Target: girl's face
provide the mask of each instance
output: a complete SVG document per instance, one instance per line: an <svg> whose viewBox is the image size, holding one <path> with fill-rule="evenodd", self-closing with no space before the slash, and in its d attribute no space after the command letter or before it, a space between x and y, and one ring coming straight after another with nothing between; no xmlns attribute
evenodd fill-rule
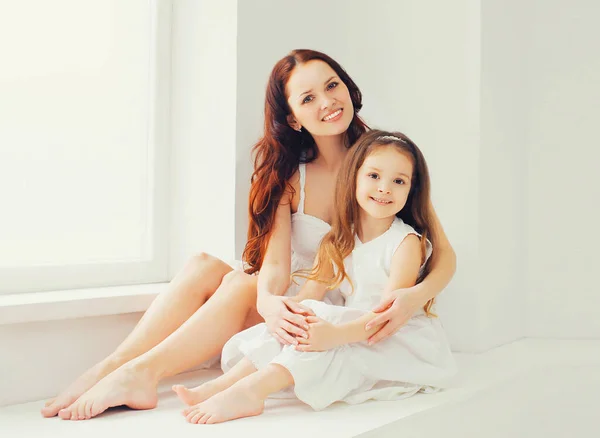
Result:
<svg viewBox="0 0 600 438"><path fill-rule="evenodd" d="M306 63L297 65L291 75L286 86L286 91L288 98L288 103L293 113L288 118L288 122L292 128L297 129L304 127L313 137L337 135L343 134L348 128L353 118L354 110L350 95L347 87L328 64L319 60L313 60Z"/></svg>
<svg viewBox="0 0 600 438"><path fill-rule="evenodd" d="M357 183L356 198L361 209L373 218L381 219L393 216L404 208L410 191L413 172L413 162L409 155L400 151L397 147L391 145L387 146L380 146L368 155L359 169L357 175Z"/></svg>

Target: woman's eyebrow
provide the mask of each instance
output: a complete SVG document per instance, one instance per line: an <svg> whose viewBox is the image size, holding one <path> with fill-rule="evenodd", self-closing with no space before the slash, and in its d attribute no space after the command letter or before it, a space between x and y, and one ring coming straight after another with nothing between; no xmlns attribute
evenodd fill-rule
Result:
<svg viewBox="0 0 600 438"><path fill-rule="evenodd" d="M337 77L336 76L332 76L324 82L324 86L325 85L333 79ZM304 92L299 95L299 97L301 97L305 94L307 94L313 91L312 89L309 90Z"/></svg>

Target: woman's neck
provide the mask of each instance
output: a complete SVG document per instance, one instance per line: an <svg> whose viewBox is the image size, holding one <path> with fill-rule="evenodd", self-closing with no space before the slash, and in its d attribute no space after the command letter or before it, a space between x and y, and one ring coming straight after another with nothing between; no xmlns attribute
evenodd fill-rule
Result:
<svg viewBox="0 0 600 438"><path fill-rule="evenodd" d="M317 158L313 161L320 166L333 171L339 169L347 151L344 142L344 135L340 135L338 136L326 136L314 138L318 153Z"/></svg>
<svg viewBox="0 0 600 438"><path fill-rule="evenodd" d="M359 239L362 243L366 243L378 237L387 231L391 226L395 219L395 216L384 218L373 218L361 209L359 216L359 225L356 232Z"/></svg>

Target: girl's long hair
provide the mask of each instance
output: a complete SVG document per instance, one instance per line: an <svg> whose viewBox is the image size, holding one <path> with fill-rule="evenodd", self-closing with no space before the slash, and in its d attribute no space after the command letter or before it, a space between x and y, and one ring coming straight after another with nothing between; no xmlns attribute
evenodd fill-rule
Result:
<svg viewBox="0 0 600 438"><path fill-rule="evenodd" d="M391 145L411 157L413 164L413 172L410 191L405 206L396 216L412 227L421 235L422 263L426 260L426 239L430 241L435 251L437 240L432 228L433 218L430 201L430 179L427 165L419 148L405 135L399 132L389 132L378 130L371 130L360 137L355 146L350 149L339 171L335 192L335 210L331 230L324 236L318 251L317 263L312 270L298 272L299 276L326 283L330 290L339 286L348 276L344 267L344 259L350 255L355 245L355 230L359 223L359 215L360 207L356 199L357 174L365 159L378 148ZM417 283L421 282L430 271L431 256L419 274ZM424 311L429 316L435 316L429 311L434 302L433 298L425 304ZM333 267L333 278L328 273L332 272Z"/></svg>
<svg viewBox="0 0 600 438"><path fill-rule="evenodd" d="M337 62L325 54L311 50L300 49L291 52L273 67L266 90L264 135L253 148L254 160L254 171L252 175L249 199L249 222L246 245L242 257L247 266L245 273L253 274L261 268L273 226L276 210L287 188L293 191L289 181L301 161L310 162L317 157L317 147L310 133L303 129L299 133L289 126L287 116L292 113L287 101L286 86L295 66L314 60L320 60L326 63L332 68L347 87L354 107L354 116L345 134L345 142L348 148L369 128L359 117L358 113L362 107L362 95L356 84Z"/></svg>

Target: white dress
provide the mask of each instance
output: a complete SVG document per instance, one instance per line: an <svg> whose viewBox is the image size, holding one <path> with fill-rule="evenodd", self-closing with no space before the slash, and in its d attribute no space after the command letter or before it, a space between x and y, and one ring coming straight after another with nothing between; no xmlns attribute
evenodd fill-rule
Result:
<svg viewBox="0 0 600 438"><path fill-rule="evenodd" d="M298 352L291 346L283 346L270 335L265 324L259 324L233 337L224 347L222 354L222 369L226 372L245 356L259 369L271 363L279 364L289 370L294 379L293 394L316 410L320 410L337 401L342 401L353 404L371 399L392 400L407 397L419 392L433 392L445 386L456 372L456 366L446 336L439 318L429 318L421 308L400 330L385 340L371 346L364 342L353 343L323 352ZM389 276L392 256L405 237L410 234L417 234L414 229L397 218L387 232L363 245L356 237L356 247L350 256L345 259L345 268L354 285L354 293L346 281L339 287L346 300L345 308L313 300L308 300L301 302L311 308L317 316L335 324L352 321L367 313L378 304ZM285 391L275 396L287 396L291 391ZM429 244L427 258L432 253Z"/></svg>

